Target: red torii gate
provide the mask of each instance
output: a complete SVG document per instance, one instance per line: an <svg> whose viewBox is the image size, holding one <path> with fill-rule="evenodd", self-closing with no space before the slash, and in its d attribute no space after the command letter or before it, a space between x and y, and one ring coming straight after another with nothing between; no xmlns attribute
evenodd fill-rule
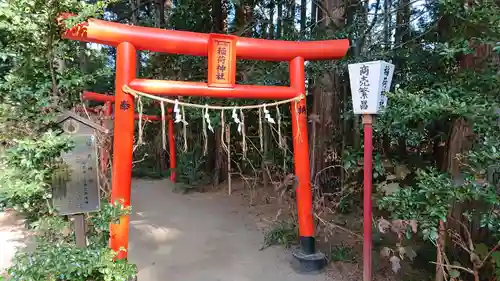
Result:
<svg viewBox="0 0 500 281"><path fill-rule="evenodd" d="M122 200L126 207L130 204L132 155L134 127L134 97L126 93L123 88L127 86L134 90L151 94L173 96L199 96L217 98L276 99L284 100L306 94L304 64L305 60L321 60L338 59L345 56L349 47L349 39L299 42L248 38L219 34L208 34L134 26L94 19L90 19L65 31L63 38L107 45L116 47L115 118L114 159L113 164L111 201ZM316 250L315 244L308 146L306 104L305 98L292 102L291 110L295 174L298 180L296 191L300 240L300 247L294 254L302 266L303 270L316 270L324 267L324 256ZM208 83L144 79L136 78L136 50L141 50L198 56L209 56ZM235 83L236 58L243 59L271 61L289 61L290 86L275 86L241 85ZM128 250L129 216L123 216L118 224L111 224L110 248L118 252L117 258L127 258L127 252L119 249ZM60 20L71 17L71 14L62 14Z"/></svg>

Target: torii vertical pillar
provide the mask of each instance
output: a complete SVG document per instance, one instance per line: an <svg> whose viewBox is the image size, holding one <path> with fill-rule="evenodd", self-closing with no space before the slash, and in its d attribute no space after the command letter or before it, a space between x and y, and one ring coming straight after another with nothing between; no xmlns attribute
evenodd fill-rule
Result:
<svg viewBox="0 0 500 281"><path fill-rule="evenodd" d="M325 265L326 260L324 254L316 250L316 243L314 235L313 205L312 203L313 197L310 180L309 155L309 149L307 129L308 124L307 121L306 99L304 98L297 102L292 102L291 107L292 131L295 173L298 180L298 185L296 191L297 209L300 240L300 246L293 254L300 263L295 268L300 271L312 272L322 269ZM304 58L297 57L290 61L289 67L290 77L290 86L297 90L297 95L306 95L305 82Z"/></svg>
<svg viewBox="0 0 500 281"><path fill-rule="evenodd" d="M177 169L176 160L176 155L175 134L174 127L173 112L173 108L169 106L168 111L168 137L169 143L170 163L169 167L170 169L170 180L175 183L176 181L176 167Z"/></svg>
<svg viewBox="0 0 500 281"><path fill-rule="evenodd" d="M120 201L125 208L130 205L132 157L133 153L134 119L134 98L130 95L125 93L122 88L135 78L136 72L136 50L134 46L126 41L117 46L116 64L115 101L115 127L113 153L114 157L113 161L111 202ZM120 223L111 225L111 230L110 245L113 250L118 252L117 258L122 259L127 257L129 227L129 216L121 216Z"/></svg>

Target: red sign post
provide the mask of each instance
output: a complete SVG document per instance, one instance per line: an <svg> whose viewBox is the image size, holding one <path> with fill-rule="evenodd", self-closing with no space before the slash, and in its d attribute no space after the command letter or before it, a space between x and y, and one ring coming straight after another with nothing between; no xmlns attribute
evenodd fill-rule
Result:
<svg viewBox="0 0 500 281"><path fill-rule="evenodd" d="M352 96L353 110L354 114L362 115L362 121L364 132L364 181L363 188L364 192L363 209L363 221L364 231L363 236L364 240L363 247L363 281L372 281L372 275L372 193L373 155L373 130L372 126L373 120L373 115L379 114L387 105L387 99L383 93L389 90L391 83L394 69L394 65L381 61L366 62L348 65Z"/></svg>

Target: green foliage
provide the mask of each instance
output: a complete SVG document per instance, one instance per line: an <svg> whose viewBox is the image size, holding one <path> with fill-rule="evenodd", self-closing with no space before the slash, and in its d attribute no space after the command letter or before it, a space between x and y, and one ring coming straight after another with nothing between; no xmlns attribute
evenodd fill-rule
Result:
<svg viewBox="0 0 500 281"><path fill-rule="evenodd" d="M204 171L203 166L205 162L204 156L200 155L201 150L199 146L197 150L196 146L190 151L188 151L178 154L177 168L175 169L177 178L180 183L183 183L189 186L197 186L195 185L206 183L207 179L207 175Z"/></svg>
<svg viewBox="0 0 500 281"><path fill-rule="evenodd" d="M98 212L87 214L87 218L86 222L88 227L87 232L88 237L90 237L89 242L91 247L96 247L106 248L108 247L110 231L110 223L118 223L120 216L129 215L131 211L131 207L125 208L118 202L111 204L107 202L107 198L101 201L101 208Z"/></svg>
<svg viewBox="0 0 500 281"><path fill-rule="evenodd" d="M89 214L87 221L89 245L86 249L76 249L74 236L70 222L63 217L57 216L50 207L50 186L48 181L54 171L56 160L62 151L68 151L71 147L66 138L58 136L50 132L42 135L39 139L25 139L16 141L14 146L7 150L2 159L2 170L0 174L0 197L2 205L16 209L26 214L34 222L30 225L37 233L36 250L18 253L14 261L14 265L8 270L12 280L44 280L48 281L67 280L73 281L78 280L86 281L91 280L126 280L135 274L135 266L127 263L113 261L114 254L107 246L109 235L109 223L116 221L118 217L129 213L129 209L122 209L120 204L113 205L103 202L102 210L94 214Z"/></svg>
<svg viewBox="0 0 500 281"><path fill-rule="evenodd" d="M61 281L65 280L84 281L92 280L101 281L127 281L131 277L135 275L135 267L125 262L117 261L116 263L113 259L116 253L106 248L77 248L73 245L63 244L45 243L47 244L39 244L36 250L32 253L19 253L14 260L14 266L9 269L9 274L12 276L10 280L17 281Z"/></svg>
<svg viewBox="0 0 500 281"><path fill-rule="evenodd" d="M82 61L78 54L79 48L77 42L61 39L60 28L57 24L56 17L62 12L82 12L87 16L95 14L101 7L90 5L84 5L84 1L67 0L59 1L19 0L20 1L0 0L0 32L2 44L0 55L3 59L0 64L5 70L0 77L0 97L3 128L1 138L5 139L19 131L30 134L38 127L50 123L51 117L48 113L70 107L77 101L85 85L95 82L99 75L108 75L106 71L101 70L89 75L82 73L80 65ZM89 49L86 56L95 61L102 67L105 57L101 54ZM96 64L89 63L88 67L92 67Z"/></svg>
<svg viewBox="0 0 500 281"><path fill-rule="evenodd" d="M124 261L114 262L115 253L108 249L109 223L129 210L103 203L102 211L87 216L89 246L84 249L76 248L74 234L70 223L66 217L57 216L51 206L51 190L50 181L60 161L60 153L73 148L66 137L57 136L53 131L45 132L52 124L55 113L70 108L77 102L82 91L87 85L111 80L106 54L94 49L84 50L80 43L61 39L61 31L56 19L61 12L80 13L75 19L66 22L68 27L85 18L99 16L110 1L98 1L93 5L77 0L42 1L38 0L0 0L0 139L2 143L2 153L0 161L0 207L13 208L25 214L37 234L36 248L32 251L17 253L14 264L9 270L10 280L29 281L50 281L127 280L136 273L135 266ZM85 69L93 74L85 74Z"/></svg>
<svg viewBox="0 0 500 281"><path fill-rule="evenodd" d="M101 211L87 216L87 238L90 242L86 248L76 248L75 243L74 232L72 231L70 222L59 216L44 217L31 225L37 233L36 250L27 252L20 252L15 256L14 264L8 271L12 281L63 281L67 280L76 281L86 281L90 280L101 281L127 281L136 274L136 266L123 261L114 261L115 253L107 247L109 235L109 222L115 222L122 215L129 214L131 210L122 208L121 204L113 204L105 203Z"/></svg>
<svg viewBox="0 0 500 281"><path fill-rule="evenodd" d="M342 245L332 245L330 246L330 250L328 255L328 259L331 261L338 262L345 262L350 263L355 262L356 258L355 254L353 250L350 246L341 244Z"/></svg>
<svg viewBox="0 0 500 281"><path fill-rule="evenodd" d="M72 146L65 137L56 136L53 132L49 132L36 139L31 139L13 140L14 145L6 151L0 160L0 164L2 168L0 172L0 206L13 208L27 214L30 217L34 216L37 217L51 212L49 201L51 196L49 183L48 182L52 175L56 166L56 160L62 151L68 151Z"/></svg>
<svg viewBox="0 0 500 281"><path fill-rule="evenodd" d="M263 246L262 246L261 250L273 246L277 245L281 245L288 248L298 242L298 232L296 223L291 221L279 221L270 226L269 230L265 233Z"/></svg>
<svg viewBox="0 0 500 281"><path fill-rule="evenodd" d="M415 185L402 188L382 198L378 203L379 207L390 212L393 219L408 220L415 220L419 222L421 233L424 239L429 239L433 241L437 240L437 225L440 220L446 221L451 204L455 203L459 203L471 198L473 194L472 186L466 186L458 187L454 186L448 176L431 169L429 170L418 170Z"/></svg>
<svg viewBox="0 0 500 281"><path fill-rule="evenodd" d="M364 162L363 161L363 151L359 150L346 150L344 154L343 161L343 168L352 173L358 172L363 169ZM374 152L373 159L373 175L374 179L378 179L383 178L386 174L386 169L383 162L383 158L381 154L377 152Z"/></svg>
<svg viewBox="0 0 500 281"><path fill-rule="evenodd" d="M135 274L136 270L134 265L122 261L114 262L115 253L108 249L109 229L110 222L115 222L122 215L129 214L130 209L123 209L120 204L111 205L104 200L101 211L87 215L87 233L89 241L88 247L84 249L76 248L74 234L70 223L65 217L57 216L52 209L50 203L51 193L49 181L55 169L61 152L71 149L71 145L66 137L57 136L52 132L48 132L36 139L29 139L15 140L13 146L6 151L2 158L0 176L0 203L5 207L13 208L22 212L33 222L30 226L36 231L36 250L27 252L21 252L16 255L13 265L8 271L12 281L42 280L49 281L78 280L85 281L92 280L113 281L126 280Z"/></svg>
<svg viewBox="0 0 500 281"><path fill-rule="evenodd" d="M181 1L175 8L169 21L169 24L173 27L180 30L192 31L195 30L199 32L211 32L211 19L210 10L207 8L205 3L199 1L193 0L188 0L186 1Z"/></svg>

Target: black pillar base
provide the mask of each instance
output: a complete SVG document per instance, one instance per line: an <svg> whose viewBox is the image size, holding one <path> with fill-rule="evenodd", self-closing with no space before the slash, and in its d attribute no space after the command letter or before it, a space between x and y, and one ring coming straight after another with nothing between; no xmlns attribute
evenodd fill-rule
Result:
<svg viewBox="0 0 500 281"><path fill-rule="evenodd" d="M292 263L292 268L297 272L303 274L316 274L321 273L327 264L325 255L315 249L315 237L300 237L300 246L293 251L294 260Z"/></svg>

